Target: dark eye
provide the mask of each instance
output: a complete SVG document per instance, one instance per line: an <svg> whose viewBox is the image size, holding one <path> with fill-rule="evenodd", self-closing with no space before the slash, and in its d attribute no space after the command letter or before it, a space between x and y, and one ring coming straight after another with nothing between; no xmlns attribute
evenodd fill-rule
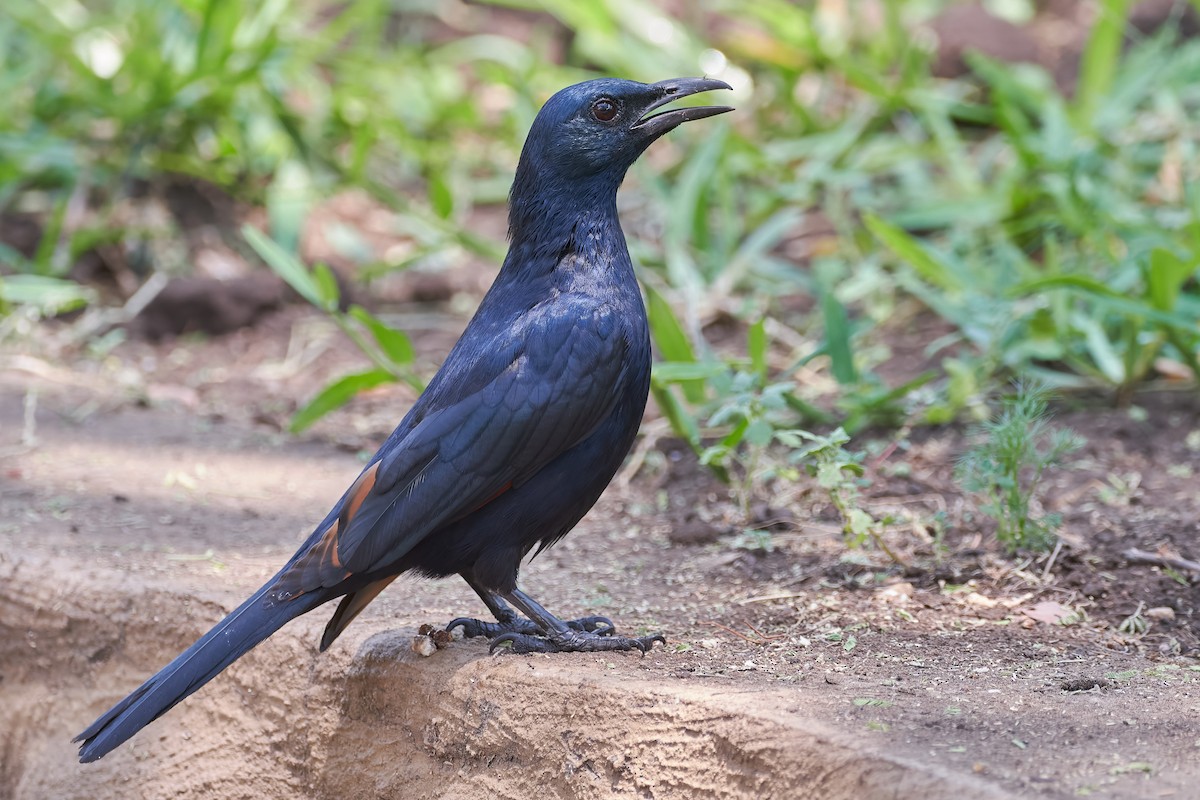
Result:
<svg viewBox="0 0 1200 800"><path fill-rule="evenodd" d="M605 122L613 120L618 112L618 107L615 101L610 98L602 97L594 102L591 107L591 112L595 119Z"/></svg>

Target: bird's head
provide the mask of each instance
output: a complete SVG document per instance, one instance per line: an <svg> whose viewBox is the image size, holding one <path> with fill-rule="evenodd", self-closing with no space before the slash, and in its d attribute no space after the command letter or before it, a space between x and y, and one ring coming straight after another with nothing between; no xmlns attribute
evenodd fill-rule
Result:
<svg viewBox="0 0 1200 800"><path fill-rule="evenodd" d="M678 99L702 92L732 88L724 81L702 78L680 78L649 84L604 77L564 88L549 99L537 115L523 149L514 196L524 181L539 184L538 189L547 188L546 184L560 183L577 187L597 181L615 190L629 167L653 141L682 123L732 111L729 106L695 106L659 111L661 107Z"/></svg>

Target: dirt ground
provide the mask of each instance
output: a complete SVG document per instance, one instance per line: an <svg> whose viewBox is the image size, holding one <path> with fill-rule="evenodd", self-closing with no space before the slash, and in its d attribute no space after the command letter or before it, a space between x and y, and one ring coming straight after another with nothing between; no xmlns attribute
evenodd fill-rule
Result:
<svg viewBox="0 0 1200 800"><path fill-rule="evenodd" d="M295 438L280 429L298 403L355 357L325 322L293 306L229 337L121 343L106 354L72 354L63 325L2 354L0 413L0 797L530 797L914 797L1193 797L1200 774L1200 627L1196 576L1126 560L1126 548L1197 558L1200 404L1191 393L1139 396L1137 410L1063 409L1058 417L1090 440L1073 467L1055 474L1046 506L1065 515L1064 545L1051 560L1004 559L950 479L963 434L946 428L880 444L867 499L873 509L947 514L943 553L919 525L889 535L908 567L844 547L817 493L799 491L785 509L762 509L774 522L773 550L745 549L727 530L731 507L725 490L647 423L645 445L578 530L523 571L524 588L561 614L605 613L626 630L664 632L670 644L647 655L488 656L483 642L457 641L425 660L409 650L417 627L483 611L468 588L456 581L400 581L387 590L324 656L315 652L324 609L293 623L115 753L94 765L75 764L71 736L185 647L272 573L334 501L412 399L404 388L384 386ZM416 336L430 365L458 333L460 316L415 314L395 321Z"/></svg>

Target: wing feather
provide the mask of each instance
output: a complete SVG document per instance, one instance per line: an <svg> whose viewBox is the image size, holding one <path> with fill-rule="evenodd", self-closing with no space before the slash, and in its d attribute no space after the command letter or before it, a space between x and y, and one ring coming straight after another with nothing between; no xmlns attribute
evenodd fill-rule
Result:
<svg viewBox="0 0 1200 800"><path fill-rule="evenodd" d="M579 308L564 313L560 297L553 315L530 313L497 344L480 350L479 358L459 374L434 382L277 581L274 591L281 600L337 585L352 575L374 572L394 563L437 527L471 513L511 486L518 486L552 460L587 437L609 415L628 375L625 339L611 335L613 325L580 324ZM602 307L589 309L595 314L606 313Z"/></svg>

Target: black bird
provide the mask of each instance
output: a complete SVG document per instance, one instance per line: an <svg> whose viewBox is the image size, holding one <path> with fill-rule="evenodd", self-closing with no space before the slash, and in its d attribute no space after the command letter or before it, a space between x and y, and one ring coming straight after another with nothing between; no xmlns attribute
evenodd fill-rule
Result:
<svg viewBox="0 0 1200 800"><path fill-rule="evenodd" d="M342 598L321 639L320 650L326 649L362 609L399 575L410 570L433 578L460 574L478 594L497 621L453 620L469 636L491 636L491 649L508 642L515 652L646 650L663 636L617 636L610 621L598 616L564 623L516 587L520 562L536 546L539 552L569 532L600 497L634 442L647 399L651 361L647 319L616 210L616 192L628 168L654 140L684 122L727 112L731 107L690 107L651 113L675 99L730 86L718 80L688 78L647 84L615 79L592 80L563 89L548 100L535 119L523 149L510 196L509 252L497 277L457 344L419 399L331 511L278 574L192 646L79 734L81 762L95 761L134 735L289 621L333 599Z"/></svg>

